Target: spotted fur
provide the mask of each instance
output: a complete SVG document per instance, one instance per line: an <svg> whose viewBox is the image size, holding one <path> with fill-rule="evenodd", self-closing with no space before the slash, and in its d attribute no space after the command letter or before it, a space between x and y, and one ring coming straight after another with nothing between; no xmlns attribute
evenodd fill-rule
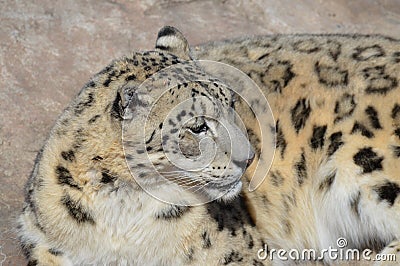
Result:
<svg viewBox="0 0 400 266"><path fill-rule="evenodd" d="M292 249L313 248L321 250L330 246L336 247L336 239L343 237L347 238L349 248L369 248L378 252L392 241L400 238L400 198L399 193L400 177L399 173L400 117L399 59L400 41L379 35L285 35L244 38L202 45L195 50L195 57L225 62L240 69L254 80L267 98L276 121L277 139L277 149L272 166L263 184L254 193L249 193L249 197L256 207L256 226L262 230L269 247L288 250ZM249 132L256 132L257 123L250 113L241 112ZM297 206L289 208L284 199L287 194L295 195ZM276 66L284 62L286 66L271 72L271 66ZM254 169L250 168L249 177Z"/></svg>

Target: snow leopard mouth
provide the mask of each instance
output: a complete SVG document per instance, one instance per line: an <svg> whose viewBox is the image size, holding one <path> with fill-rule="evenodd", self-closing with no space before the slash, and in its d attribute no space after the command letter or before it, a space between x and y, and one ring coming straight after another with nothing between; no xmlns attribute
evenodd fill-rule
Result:
<svg viewBox="0 0 400 266"><path fill-rule="evenodd" d="M213 182L212 187L222 191L230 190L231 189L242 183L240 179L238 179L226 184L216 183L214 183Z"/></svg>
<svg viewBox="0 0 400 266"><path fill-rule="evenodd" d="M222 184L214 183L210 186L205 189L206 194L208 194L210 198L217 199L221 199L225 201L229 201L235 197L241 192L242 188L242 181L239 179L234 181L227 184Z"/></svg>

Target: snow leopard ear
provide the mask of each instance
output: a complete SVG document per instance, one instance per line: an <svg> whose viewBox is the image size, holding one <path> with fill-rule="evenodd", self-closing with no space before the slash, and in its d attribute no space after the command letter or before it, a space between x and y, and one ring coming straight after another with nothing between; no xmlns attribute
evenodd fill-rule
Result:
<svg viewBox="0 0 400 266"><path fill-rule="evenodd" d="M190 60L189 50L189 46L188 42L181 32L175 28L171 26L164 26L158 33L156 44L155 48L159 50L165 51L173 54L183 59Z"/></svg>

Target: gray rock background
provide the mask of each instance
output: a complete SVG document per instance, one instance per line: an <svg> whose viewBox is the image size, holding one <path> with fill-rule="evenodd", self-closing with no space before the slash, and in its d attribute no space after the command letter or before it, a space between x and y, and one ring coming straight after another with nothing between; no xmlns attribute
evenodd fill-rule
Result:
<svg viewBox="0 0 400 266"><path fill-rule="evenodd" d="M198 1L192 0L89 0L63 1L41 0L0 0L0 265L22 265L27 264L17 246L13 225L18 214L22 207L24 184L31 170L35 156L42 145L52 125L58 116L85 82L114 58L128 53L133 50L152 49L158 29L167 24L176 26L184 33L191 44L197 44L208 41L244 35L282 33L378 33L400 38L400 0L351 0L324 1L310 0L219 0Z"/></svg>

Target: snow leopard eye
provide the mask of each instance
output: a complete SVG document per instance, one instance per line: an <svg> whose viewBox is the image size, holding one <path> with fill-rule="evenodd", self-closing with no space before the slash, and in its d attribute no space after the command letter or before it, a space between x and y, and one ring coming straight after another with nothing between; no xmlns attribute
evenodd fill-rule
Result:
<svg viewBox="0 0 400 266"><path fill-rule="evenodd" d="M204 122L202 124L193 126L194 127L190 127L189 130L194 134L199 134L203 132L207 132L209 129L208 125Z"/></svg>
<svg viewBox="0 0 400 266"><path fill-rule="evenodd" d="M203 116L199 116L194 119L194 123L190 125L187 126L187 128L192 134L197 135L202 134L200 133L206 132L210 129L206 122L206 120Z"/></svg>

